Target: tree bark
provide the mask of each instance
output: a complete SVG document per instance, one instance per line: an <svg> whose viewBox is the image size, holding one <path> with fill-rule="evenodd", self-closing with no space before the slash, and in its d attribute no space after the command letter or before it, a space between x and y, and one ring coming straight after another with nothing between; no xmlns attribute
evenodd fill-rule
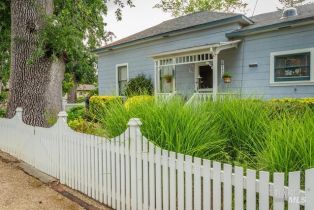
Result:
<svg viewBox="0 0 314 210"><path fill-rule="evenodd" d="M76 103L77 99L77 91L78 83L76 78L74 74L73 76L73 80L74 84L72 88L70 90L68 94L67 102L70 103Z"/></svg>
<svg viewBox="0 0 314 210"><path fill-rule="evenodd" d="M11 0L11 62L10 85L10 93L7 116L12 118L15 114L15 110L18 106L23 108L23 121L27 124L38 126L48 127L47 117L51 112L56 113L61 110L62 93L62 83L65 66L62 59L55 61L51 58L47 56L39 58L35 58L31 64L28 63L32 58L34 51L38 48L39 32L43 25L43 15L51 15L53 11L53 0Z"/></svg>

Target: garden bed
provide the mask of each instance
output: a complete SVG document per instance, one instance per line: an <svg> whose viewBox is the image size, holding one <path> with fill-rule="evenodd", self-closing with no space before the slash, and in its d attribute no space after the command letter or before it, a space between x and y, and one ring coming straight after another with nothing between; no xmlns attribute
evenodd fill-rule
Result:
<svg viewBox="0 0 314 210"><path fill-rule="evenodd" d="M123 132L129 119L136 116L143 121L142 130L143 135L161 147L165 149L207 159L215 160L260 170L287 172L297 170L304 170L314 166L314 99L297 100L293 99L286 99L266 101L251 99L235 99L216 102L201 103L196 106L186 106L182 100L176 99L166 102L156 102L153 97L145 96L130 99L126 102L112 98L101 105L92 106L88 112L82 107L69 112L69 125L77 131L114 138Z"/></svg>

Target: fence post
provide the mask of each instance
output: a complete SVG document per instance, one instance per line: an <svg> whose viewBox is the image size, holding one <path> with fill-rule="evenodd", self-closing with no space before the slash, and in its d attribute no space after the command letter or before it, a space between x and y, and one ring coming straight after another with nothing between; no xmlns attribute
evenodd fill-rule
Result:
<svg viewBox="0 0 314 210"><path fill-rule="evenodd" d="M65 150L65 143L63 135L64 133L64 129L67 124L67 114L65 111L61 111L58 115L58 120L57 124L58 128L58 144L57 148L58 160L57 159L58 165L57 170L58 170L57 174L61 184L64 184L65 182L65 158L66 160L65 154L68 152L63 150Z"/></svg>
<svg viewBox="0 0 314 210"><path fill-rule="evenodd" d="M131 208L134 209L138 209L138 205L140 205L141 204L137 204L138 197L137 193L138 193L137 185L138 187L138 177L141 174L137 174L137 145L141 139L140 131L140 127L142 124L139 118L132 118L128 123L130 134L129 139L130 137L130 146L131 166Z"/></svg>
<svg viewBox="0 0 314 210"><path fill-rule="evenodd" d="M62 111L66 111L67 101L68 100L64 97L63 99L62 97Z"/></svg>
<svg viewBox="0 0 314 210"><path fill-rule="evenodd" d="M19 107L17 108L16 109L16 115L15 113L16 118L20 120L21 122L22 120L23 112L23 108Z"/></svg>

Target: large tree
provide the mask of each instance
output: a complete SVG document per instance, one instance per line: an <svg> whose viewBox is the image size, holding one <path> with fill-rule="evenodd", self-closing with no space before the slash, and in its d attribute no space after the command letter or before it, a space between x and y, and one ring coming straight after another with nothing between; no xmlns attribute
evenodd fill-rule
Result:
<svg viewBox="0 0 314 210"><path fill-rule="evenodd" d="M93 57L91 50L95 48L105 41L109 34L105 31L103 18L107 11L106 0L95 0L91 1L79 0L0 0L1 3L10 5L11 9L11 54L10 89L10 94L8 106L8 117L13 117L16 107L22 107L24 111L23 121L29 124L40 126L47 126L50 117L54 117L61 109L62 85L65 69L81 69L81 66L88 65ZM122 0L113 0L117 7L117 16L120 17L121 13L121 8L125 5ZM127 0L126 4L133 6L131 1Z"/></svg>
<svg viewBox="0 0 314 210"><path fill-rule="evenodd" d="M204 11L222 11L231 12L235 10L243 9L248 5L242 0L160 0L160 2L154 7L159 8L160 8L165 12L169 12L174 16L176 17L195 12Z"/></svg>
<svg viewBox="0 0 314 210"><path fill-rule="evenodd" d="M285 8L288 7L293 7L301 5L307 2L305 1L307 0L279 0L279 1Z"/></svg>

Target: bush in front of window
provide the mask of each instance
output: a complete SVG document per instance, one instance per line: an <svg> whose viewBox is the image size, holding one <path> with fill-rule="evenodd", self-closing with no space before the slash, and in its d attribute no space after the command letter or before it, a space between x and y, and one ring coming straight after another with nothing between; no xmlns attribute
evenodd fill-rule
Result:
<svg viewBox="0 0 314 210"><path fill-rule="evenodd" d="M152 95L153 93L153 85L151 79L146 77L144 74L141 74L136 77L132 79L130 79L126 86L124 90L124 95L129 97L143 95Z"/></svg>

